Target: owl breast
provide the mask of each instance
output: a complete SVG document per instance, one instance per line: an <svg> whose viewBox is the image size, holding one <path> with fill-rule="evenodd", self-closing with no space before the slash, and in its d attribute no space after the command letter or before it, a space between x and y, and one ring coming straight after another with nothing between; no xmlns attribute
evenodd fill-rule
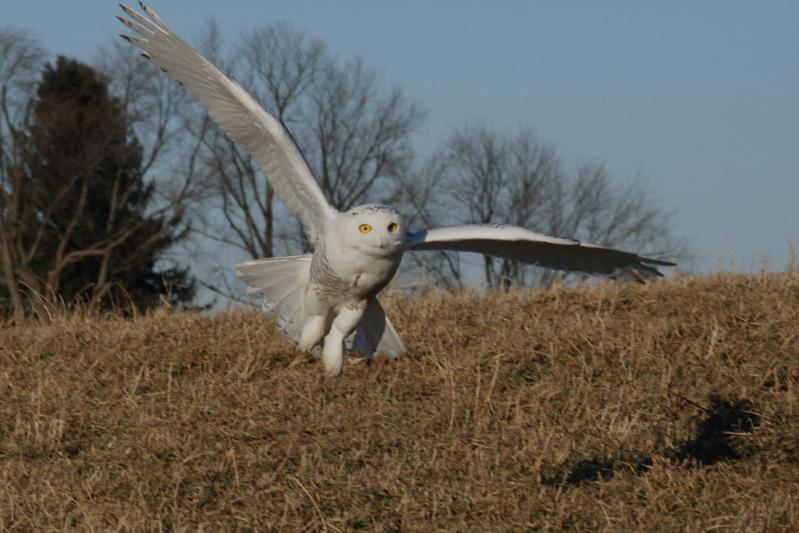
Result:
<svg viewBox="0 0 799 533"><path fill-rule="evenodd" d="M396 273L399 264L399 260L371 260L366 268L360 270L355 276L353 283L357 293L363 298L374 296L382 290L389 283Z"/></svg>
<svg viewBox="0 0 799 533"><path fill-rule="evenodd" d="M319 247L314 254L310 269L310 280L319 296L328 301L342 302L353 300L363 300L374 296L378 293L388 284L395 274L402 257L401 253L395 256L381 257L369 256L353 251L346 253L341 253L335 250L325 250L325 247Z"/></svg>

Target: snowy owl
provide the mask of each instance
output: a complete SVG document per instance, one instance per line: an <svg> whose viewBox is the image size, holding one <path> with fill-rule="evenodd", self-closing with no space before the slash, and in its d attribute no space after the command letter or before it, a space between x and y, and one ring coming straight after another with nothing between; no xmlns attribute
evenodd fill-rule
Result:
<svg viewBox="0 0 799 533"><path fill-rule="evenodd" d="M508 225L467 225L411 232L397 211L384 205L366 205L338 213L326 200L307 163L285 126L256 102L248 93L175 34L154 11L140 2L143 14L123 5L122 9L131 18L117 17L138 36L121 36L143 50L143 55L175 79L203 105L214 120L258 161L274 190L289 209L302 220L314 249L314 254L247 261L236 265L237 273L248 285L248 291L263 298L263 310L273 315L281 332L303 351L320 353L325 373L332 377L342 373L344 354L351 349L369 357L379 354L394 357L405 349L376 297L394 276L406 250L451 250L481 253L556 269L603 275L627 271L642 277L659 276L656 266L673 266L667 262L569 239L552 237Z"/></svg>

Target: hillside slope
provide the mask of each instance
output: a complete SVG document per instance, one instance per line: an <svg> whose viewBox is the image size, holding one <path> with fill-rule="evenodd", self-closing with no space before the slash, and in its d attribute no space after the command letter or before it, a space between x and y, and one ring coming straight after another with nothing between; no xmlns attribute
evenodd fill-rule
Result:
<svg viewBox="0 0 799 533"><path fill-rule="evenodd" d="M342 379L324 380L319 362L288 347L268 319L255 312L234 312L213 316L161 313L135 319L63 317L48 325L0 328L0 527L17 531L77 529L111 530L208 529L447 530L549 528L632 530L774 529L799 527L799 273L676 279L645 286L605 284L594 287L480 296L468 294L387 300L390 315L410 352L396 361L346 365Z"/></svg>

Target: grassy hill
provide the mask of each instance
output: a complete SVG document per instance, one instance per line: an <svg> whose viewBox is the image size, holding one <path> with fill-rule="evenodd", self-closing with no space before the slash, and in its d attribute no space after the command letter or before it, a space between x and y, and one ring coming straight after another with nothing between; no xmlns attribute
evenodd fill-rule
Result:
<svg viewBox="0 0 799 533"><path fill-rule="evenodd" d="M64 315L51 323L0 327L0 527L12 530L160 530L297 529L391 531L542 529L672 530L739 529L796 531L799 526L799 273L721 276L679 279L643 286L604 284L593 287L481 296L466 294L387 300L388 311L410 352L398 360L347 364L342 379L324 380L319 362L288 347L269 320L252 311L207 316L164 312L131 320Z"/></svg>

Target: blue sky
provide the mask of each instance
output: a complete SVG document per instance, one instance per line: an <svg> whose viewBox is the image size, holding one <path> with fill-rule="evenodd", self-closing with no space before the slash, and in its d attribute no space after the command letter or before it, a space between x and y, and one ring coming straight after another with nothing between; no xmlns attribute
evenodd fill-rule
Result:
<svg viewBox="0 0 799 533"><path fill-rule="evenodd" d="M389 80L398 83L430 111L428 124L418 139L421 152L467 120L482 120L501 129L529 125L557 146L564 158L601 158L621 178L644 173L667 206L676 211L675 224L696 252L698 270L714 269L722 258L742 270L758 269L765 260L775 269L787 265L790 244L799 245L799 2L698 1L514 2L362 2L178 1L154 0L149 4L178 32L191 39L207 17L215 16L228 36L266 22L283 20L327 42L331 51L345 58L360 53ZM3 0L3 22L32 29L52 52L90 59L98 47L120 32L115 1Z"/></svg>

